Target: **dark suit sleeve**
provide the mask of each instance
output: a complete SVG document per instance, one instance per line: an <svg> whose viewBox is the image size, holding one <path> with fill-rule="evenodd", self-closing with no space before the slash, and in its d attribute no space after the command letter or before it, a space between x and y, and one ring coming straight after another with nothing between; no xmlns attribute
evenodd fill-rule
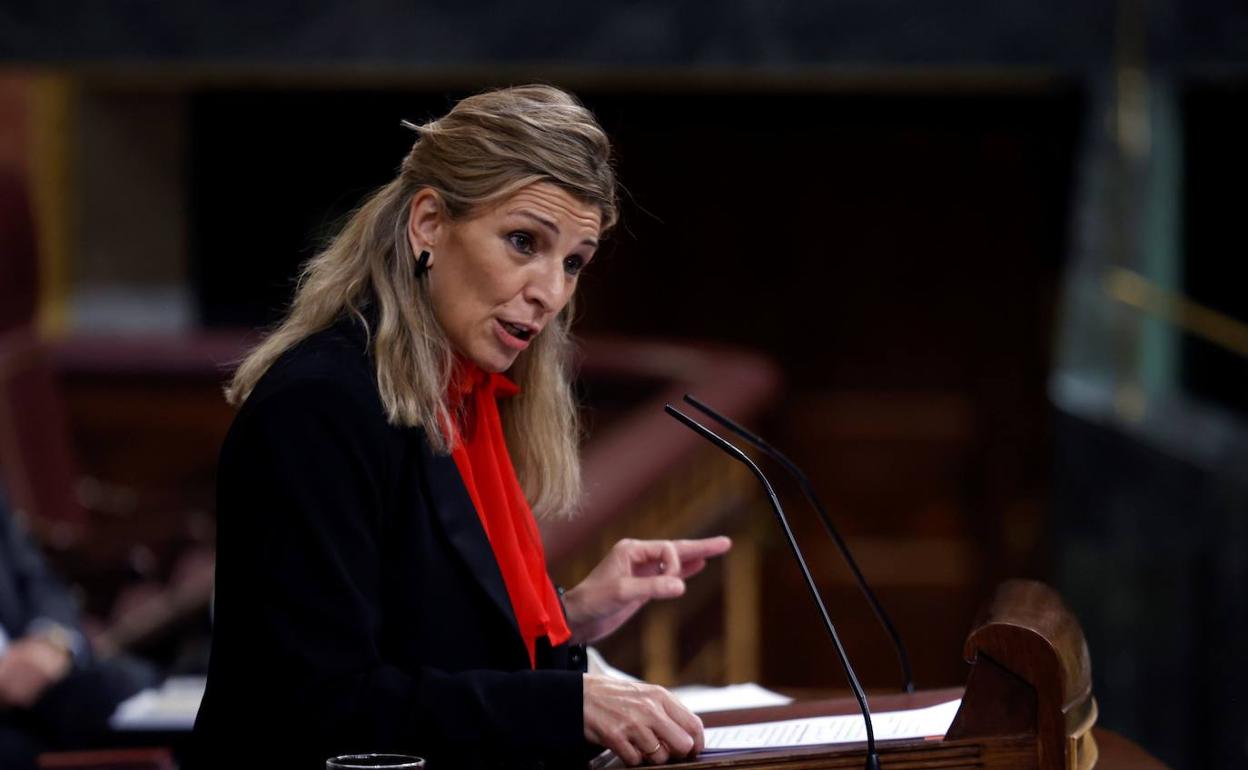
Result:
<svg viewBox="0 0 1248 770"><path fill-rule="evenodd" d="M23 620L21 628L7 629L11 634L24 633L32 622L39 620L52 621L68 629L77 630L79 626L78 608L71 594L63 582L50 572L42 554L30 539L26 531L7 510L0 510L0 525L4 530L2 535L5 547L3 561L13 583Z"/></svg>
<svg viewBox="0 0 1248 770"><path fill-rule="evenodd" d="M218 685L240 709L226 717L245 731L244 720L254 718L293 739L331 753L407 750L429 756L500 753L512 758L565 756L583 749L581 676L575 671L477 671L450 673L432 668L400 670L382 658L381 646L384 570L379 547L390 467L384 425L374 405L357 403L358 395L331 380L316 380L281 390L241 416L223 452L220 473L218 578L213 668L230 666L229 676L210 673L209 699Z"/></svg>

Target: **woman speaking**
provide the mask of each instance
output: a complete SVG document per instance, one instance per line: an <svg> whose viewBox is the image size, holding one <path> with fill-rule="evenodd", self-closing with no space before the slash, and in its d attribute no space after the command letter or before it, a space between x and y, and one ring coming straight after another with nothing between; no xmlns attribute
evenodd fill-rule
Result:
<svg viewBox="0 0 1248 770"><path fill-rule="evenodd" d="M333 754L400 752L425 756L433 768L582 766L595 745L611 748L629 765L693 756L702 746L701 721L661 688L586 674L583 645L610 634L650 599L679 596L688 577L731 546L726 537L687 541L621 541L583 582L560 596L548 576L535 519L570 516L580 497L576 411L569 383L568 309L578 280L618 215L608 139L592 115L571 96L553 87L528 85L465 98L443 117L416 128L417 139L395 179L365 201L334 240L305 267L288 316L240 365L226 394L240 409L222 450L219 469L218 560L209 684L195 725L194 766L318 768Z"/></svg>

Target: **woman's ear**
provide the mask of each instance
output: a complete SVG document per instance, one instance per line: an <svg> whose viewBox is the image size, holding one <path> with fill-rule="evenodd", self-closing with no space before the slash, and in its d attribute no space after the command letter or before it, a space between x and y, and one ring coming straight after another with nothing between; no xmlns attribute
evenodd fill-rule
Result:
<svg viewBox="0 0 1248 770"><path fill-rule="evenodd" d="M422 188L412 197L409 207L407 234L413 255L419 255L423 250L431 253L426 267L432 267L438 239L445 223L445 212L443 204L437 192L429 188Z"/></svg>

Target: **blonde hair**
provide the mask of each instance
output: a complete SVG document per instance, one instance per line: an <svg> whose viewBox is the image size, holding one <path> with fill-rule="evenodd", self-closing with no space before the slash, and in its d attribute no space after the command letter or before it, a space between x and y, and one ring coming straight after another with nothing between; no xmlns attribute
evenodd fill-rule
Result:
<svg viewBox="0 0 1248 770"><path fill-rule="evenodd" d="M427 283L418 276L407 232L410 201L417 192L428 187L437 193L450 220L462 219L534 182L549 182L601 210L604 234L617 220L616 189L608 139L592 114L571 95L552 86L534 85L488 91L462 100L445 117L420 125L406 124L419 135L395 179L368 197L333 240L303 267L291 307L283 321L242 361L225 393L228 401L239 406L274 362L291 347L350 313L368 329L378 388L390 424L423 427L435 452L450 452L447 428L454 418L445 400L455 352L431 311ZM570 304L517 358L510 372L522 393L502 403L504 429L517 474L534 513L542 518L572 514L581 494L577 412L570 384ZM369 307L375 329L363 311Z"/></svg>

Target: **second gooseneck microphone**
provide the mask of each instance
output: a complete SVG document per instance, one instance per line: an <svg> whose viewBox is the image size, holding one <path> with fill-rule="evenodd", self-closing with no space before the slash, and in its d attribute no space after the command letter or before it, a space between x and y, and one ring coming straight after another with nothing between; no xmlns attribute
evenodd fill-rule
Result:
<svg viewBox="0 0 1248 770"><path fill-rule="evenodd" d="M775 490L761 470L746 454L733 444L670 405L664 407L667 413L738 461L746 465L763 486L812 597L820 612L826 629L831 637L847 679L862 712L867 739L866 770L880 770L879 757L876 748L873 725L866 697L820 594L810 573Z"/></svg>
<svg viewBox="0 0 1248 770"><path fill-rule="evenodd" d="M903 692L913 693L915 688L912 670L908 654L900 636L886 611L873 592L845 542L834 525L829 514L817 495L811 482L805 473L785 455L758 436L690 394L684 394L684 400L746 441L781 465L796 479L803 494L817 513L826 531L836 545L877 618L892 641L902 670Z"/></svg>

